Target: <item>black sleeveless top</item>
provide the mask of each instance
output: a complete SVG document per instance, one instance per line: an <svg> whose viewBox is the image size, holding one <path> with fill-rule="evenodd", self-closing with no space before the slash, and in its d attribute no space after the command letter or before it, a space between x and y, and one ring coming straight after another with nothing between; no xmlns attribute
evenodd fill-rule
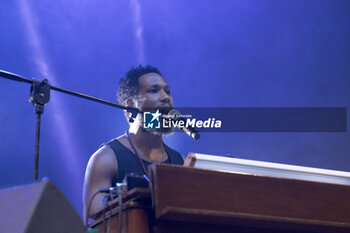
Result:
<svg viewBox="0 0 350 233"><path fill-rule="evenodd" d="M132 173L143 176L144 172L140 163L137 156L133 153L116 139L114 139L103 145L108 145L113 151L116 157L118 164L118 172L117 177L113 177L112 181L111 186L115 186L116 182L122 182L125 176ZM165 145L167 148L174 163L172 164L183 165L184 161L180 153L176 151ZM146 170L148 166L153 163L147 162L149 161L142 160L145 166ZM167 160L162 163L171 164L170 157L169 159L169 155Z"/></svg>

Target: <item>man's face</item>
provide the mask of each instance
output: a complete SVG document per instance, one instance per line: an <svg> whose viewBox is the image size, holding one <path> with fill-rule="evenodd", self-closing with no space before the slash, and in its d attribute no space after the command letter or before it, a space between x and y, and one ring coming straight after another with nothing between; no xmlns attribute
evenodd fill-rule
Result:
<svg viewBox="0 0 350 233"><path fill-rule="evenodd" d="M165 81L162 76L156 73L148 73L143 75L138 79L139 89L136 99L135 107L136 107L142 110L147 109L147 110L154 109L165 109L166 112L173 108L173 99L171 96L171 92L170 88Z"/></svg>

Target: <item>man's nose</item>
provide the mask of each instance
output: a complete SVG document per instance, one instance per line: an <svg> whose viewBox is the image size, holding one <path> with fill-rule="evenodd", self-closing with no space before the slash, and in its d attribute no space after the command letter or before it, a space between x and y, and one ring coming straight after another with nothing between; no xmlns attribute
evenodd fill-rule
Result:
<svg viewBox="0 0 350 233"><path fill-rule="evenodd" d="M171 98L172 98L168 93L163 90L161 92L160 101L164 103L169 103L171 102Z"/></svg>

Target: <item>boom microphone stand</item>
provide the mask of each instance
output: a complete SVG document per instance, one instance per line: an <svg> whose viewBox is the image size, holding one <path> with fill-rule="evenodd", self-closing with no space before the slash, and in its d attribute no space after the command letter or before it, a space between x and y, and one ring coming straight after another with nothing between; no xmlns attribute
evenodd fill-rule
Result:
<svg viewBox="0 0 350 233"><path fill-rule="evenodd" d="M83 94L65 89L53 86L50 85L47 79L40 81L32 79L32 80L27 79L20 76L6 71L0 70L0 77L6 78L14 81L25 82L31 84L30 93L30 102L34 105L35 109L35 113L37 116L36 123L35 146L34 172L34 180L38 180L38 168L39 154L40 136L40 132L41 116L44 111L44 106L49 102L50 98L50 90L54 90L60 92L92 101L111 106L117 108L125 110L130 113L129 121L133 122L135 118L140 111L136 108L123 106L118 104L94 97Z"/></svg>

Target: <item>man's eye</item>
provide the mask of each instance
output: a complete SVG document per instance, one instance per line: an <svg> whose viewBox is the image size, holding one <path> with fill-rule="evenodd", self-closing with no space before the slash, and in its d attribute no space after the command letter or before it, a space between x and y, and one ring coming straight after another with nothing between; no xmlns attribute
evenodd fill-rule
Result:
<svg viewBox="0 0 350 233"><path fill-rule="evenodd" d="M171 93L171 91L169 90L165 90L165 91L169 96Z"/></svg>
<svg viewBox="0 0 350 233"><path fill-rule="evenodd" d="M149 90L150 93L157 93L158 91L158 90L154 88L154 89Z"/></svg>

